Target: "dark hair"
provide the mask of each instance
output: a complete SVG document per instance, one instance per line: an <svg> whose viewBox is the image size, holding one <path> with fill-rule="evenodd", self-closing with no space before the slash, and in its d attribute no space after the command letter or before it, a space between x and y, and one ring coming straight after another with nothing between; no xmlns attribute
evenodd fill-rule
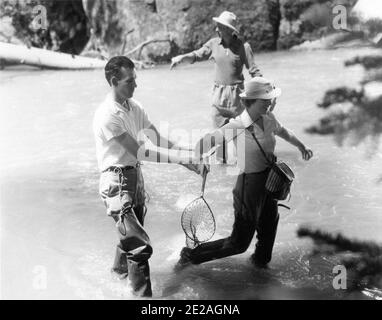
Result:
<svg viewBox="0 0 382 320"><path fill-rule="evenodd" d="M130 59L125 56L113 56L107 63L105 67L105 76L107 81L111 86L111 78L113 77L117 77L115 78L120 79L121 73L121 68L124 67L128 69L134 69L135 65L134 64Z"/></svg>

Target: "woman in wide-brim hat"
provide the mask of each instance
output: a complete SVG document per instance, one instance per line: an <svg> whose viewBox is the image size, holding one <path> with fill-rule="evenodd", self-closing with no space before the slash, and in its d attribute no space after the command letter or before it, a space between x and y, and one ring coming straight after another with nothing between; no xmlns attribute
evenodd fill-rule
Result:
<svg viewBox="0 0 382 320"><path fill-rule="evenodd" d="M275 100L281 93L281 89L275 87L271 81L261 77L256 77L245 83L245 89L240 95L245 109L239 116L231 120L221 128L202 138L194 150L202 154L208 152L210 148L222 143L224 137L235 137L236 143L239 138L239 129L244 130L244 149L238 148L238 164L240 171L233 193L234 221L232 234L227 238L204 243L194 249L184 248L181 253L181 258L177 266L182 267L189 264L197 264L245 252L249 246L255 233L257 233L257 242L255 251L252 257L253 263L259 267L265 267L271 260L273 247L276 235L279 217L277 200L273 199L270 194L266 192L265 184L270 170L268 159L272 162L275 158L274 154L276 142L275 135L280 137L299 149L304 160L308 160L313 156L313 152L308 148L288 129L281 124L270 110L274 106ZM253 136L254 134L265 154L260 149Z"/></svg>
<svg viewBox="0 0 382 320"><path fill-rule="evenodd" d="M217 17L213 17L213 20L216 24L216 30L219 37L212 38L199 49L186 54L177 56L172 59L171 69L183 61L191 63L209 59L215 60L215 76L212 101L212 112L213 127L218 128L228 122L231 118L235 117L243 110L240 101L239 95L242 91L244 86L243 66L247 68L251 76L261 76L259 69L255 63L254 59L254 55L248 42L244 42L238 37L239 33L236 16L231 12L225 11ZM225 151L221 156L225 156Z"/></svg>

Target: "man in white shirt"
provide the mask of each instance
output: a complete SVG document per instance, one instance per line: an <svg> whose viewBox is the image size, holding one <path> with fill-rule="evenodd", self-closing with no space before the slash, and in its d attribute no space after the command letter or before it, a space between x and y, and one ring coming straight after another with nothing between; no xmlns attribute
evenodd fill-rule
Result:
<svg viewBox="0 0 382 320"><path fill-rule="evenodd" d="M205 166L192 164L189 159L183 159L151 150L150 157L145 158L144 140L147 136L155 145L172 149L179 149L175 144L161 136L155 126L150 122L146 113L140 104L132 98L136 86L136 75L133 62L125 56L117 56L110 59L105 67L105 76L112 90L95 113L93 124L93 129L95 137L98 166L101 173L99 190L104 203L107 209L107 214L114 218L118 229L119 239L114 264L112 270L117 273L123 278L129 276L134 294L138 296L152 297L148 260L153 252L149 237L143 228L144 218L146 213L144 184L139 160L160 161L178 163L199 174L204 170Z"/></svg>

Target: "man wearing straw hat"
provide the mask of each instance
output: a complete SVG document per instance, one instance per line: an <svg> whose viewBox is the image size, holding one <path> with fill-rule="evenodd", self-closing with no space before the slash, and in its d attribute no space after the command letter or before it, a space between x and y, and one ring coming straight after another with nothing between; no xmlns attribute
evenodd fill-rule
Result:
<svg viewBox="0 0 382 320"><path fill-rule="evenodd" d="M255 77L246 83L244 92L239 94L246 109L238 116L222 127L207 135L199 142L195 149L202 155L207 152L210 148L222 143L224 137L233 136L231 130L235 130L234 137L244 133L245 143L243 152L238 152L238 165L240 170L235 187L233 191L234 223L231 235L227 238L204 243L193 249L183 248L180 261L176 267L182 267L190 263L197 264L245 252L249 246L256 231L257 234L257 242L255 251L251 259L256 266L264 267L270 262L279 218L277 201L266 192L265 184L270 170L270 163L274 157L275 143L276 145L275 134L299 149L304 160L308 160L313 156L313 152L308 148L288 129L279 122L270 110L272 106L272 102L281 94L281 90L273 85L271 81L261 77ZM215 140L215 145L210 143ZM254 139L253 134L258 141Z"/></svg>
<svg viewBox="0 0 382 320"><path fill-rule="evenodd" d="M254 55L248 42L244 42L238 37L237 20L236 15L231 12L225 11L219 15L221 16L212 18L217 23L216 30L219 36L211 39L199 49L186 54L177 56L172 59L171 69L180 63L185 61L190 63L210 59L214 60L215 64L215 81L213 89L212 107L212 118L214 128L218 128L228 122L230 118L234 118L243 111L240 101L239 95L243 88L244 77L242 71L245 65L252 77L257 76L261 76L260 72L254 60ZM226 152L222 149L219 156L223 158L223 162L226 162Z"/></svg>

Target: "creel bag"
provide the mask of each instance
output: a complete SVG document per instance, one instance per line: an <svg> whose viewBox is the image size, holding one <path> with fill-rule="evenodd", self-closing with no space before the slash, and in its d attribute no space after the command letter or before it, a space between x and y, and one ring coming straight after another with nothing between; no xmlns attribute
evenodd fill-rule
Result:
<svg viewBox="0 0 382 320"><path fill-rule="evenodd" d="M269 171L265 185L266 190L270 195L273 199L280 200L284 200L290 195L290 191L292 183L295 177L293 172L289 166L285 162L277 161L275 156L272 158L276 159L274 161L270 161L266 155L258 140L253 132L249 130L270 167L270 171Z"/></svg>

